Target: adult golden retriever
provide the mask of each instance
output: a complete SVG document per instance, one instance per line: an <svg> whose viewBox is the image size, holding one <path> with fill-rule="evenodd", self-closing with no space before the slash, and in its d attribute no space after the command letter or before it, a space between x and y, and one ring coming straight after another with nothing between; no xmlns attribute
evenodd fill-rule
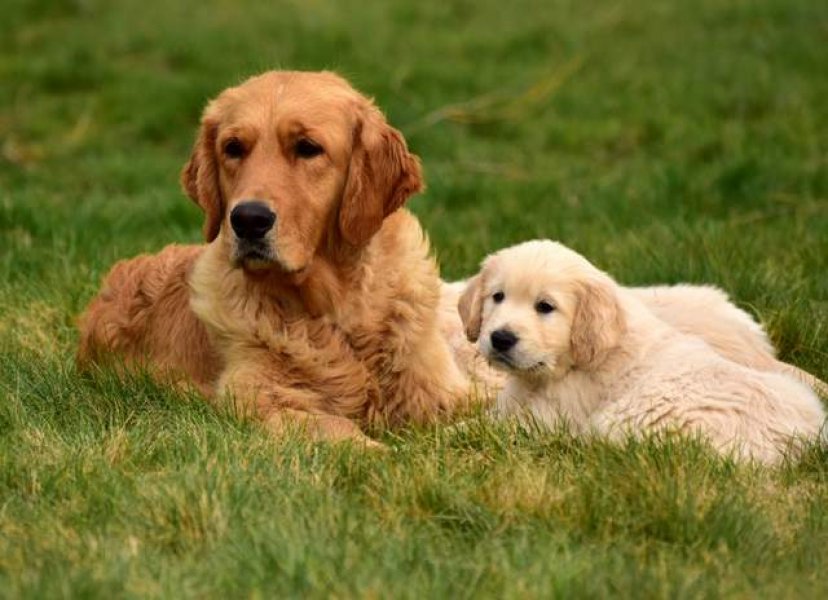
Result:
<svg viewBox="0 0 828 600"><path fill-rule="evenodd" d="M441 279L418 221L401 206L423 187L419 160L409 152L400 133L388 125L378 108L333 73L269 72L223 92L206 107L192 157L182 171L183 188L205 213L204 233L208 246L170 246L157 255L140 257L117 264L81 321L80 363L85 364L113 355L193 381L204 393L235 404L280 432L288 421L300 422L317 439L353 439L371 443L362 431L372 426L427 422L453 411L467 394L466 380L456 366L438 323Z"/></svg>
<svg viewBox="0 0 828 600"><path fill-rule="evenodd" d="M612 436L634 434L666 428L703 434L718 450L769 463L778 462L787 446L797 438L817 439L825 420L825 410L812 390L786 372L789 366L779 363L775 373L761 358L759 368L747 366L755 352L709 343L699 336L686 333L654 312L649 292L622 287L580 255L558 243L540 239L502 250L487 258L479 275L471 280L459 303L467 334L491 363L507 373L507 381L497 400L500 413L530 413L538 422L552 424L565 420L577 430L592 430ZM708 316L723 308L712 294ZM733 316L734 327L747 330L746 324ZM700 326L711 341L719 336ZM742 360L727 359L729 353Z"/></svg>

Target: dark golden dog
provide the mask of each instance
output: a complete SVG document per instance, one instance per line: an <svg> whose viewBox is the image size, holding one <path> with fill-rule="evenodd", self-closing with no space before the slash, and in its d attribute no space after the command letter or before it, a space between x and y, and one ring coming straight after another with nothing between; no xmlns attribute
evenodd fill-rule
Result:
<svg viewBox="0 0 828 600"><path fill-rule="evenodd" d="M156 373L184 378L221 402L230 399L279 431L287 421L299 421L321 439L353 438L368 441L360 431L367 426L429 421L455 409L466 393L466 380L457 368L437 322L441 282L424 235L416 219L401 206L422 187L419 161L372 103L337 76L329 73L269 72L225 91L206 108L192 157L182 172L183 187L205 212L204 234L209 244L203 247L171 246L155 256L141 257L117 264L82 319L81 364L114 355L147 365Z"/></svg>

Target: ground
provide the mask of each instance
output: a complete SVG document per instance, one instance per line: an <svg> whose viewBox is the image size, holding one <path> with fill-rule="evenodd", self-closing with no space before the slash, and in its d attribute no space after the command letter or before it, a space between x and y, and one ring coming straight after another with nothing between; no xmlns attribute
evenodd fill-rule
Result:
<svg viewBox="0 0 828 600"><path fill-rule="evenodd" d="M409 204L425 225L447 279L470 275L486 252L532 237L560 239L627 284L702 282L718 284L766 326L782 357L828 379L828 4L811 0L427 1L201 2L9 0L0 26L0 597L164 596L459 597L637 596L650 597L821 597L828 593L828 445L810 447L803 458L773 469L732 464L692 441L658 440L618 448L556 432L527 432L477 419L462 431L408 430L386 437L389 453L307 444L297 436L275 442L253 424L142 378L80 377L72 361L77 338L74 322L114 260L200 238L200 211L180 192L176 176L188 153L205 100L248 75L270 68L335 69L376 100L423 160L429 189Z"/></svg>

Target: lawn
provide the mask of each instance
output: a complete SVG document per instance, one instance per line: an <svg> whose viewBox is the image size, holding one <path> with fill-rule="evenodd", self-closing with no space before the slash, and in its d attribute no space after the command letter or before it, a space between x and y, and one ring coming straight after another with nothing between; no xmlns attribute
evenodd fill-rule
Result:
<svg viewBox="0 0 828 600"><path fill-rule="evenodd" d="M249 75L271 68L335 69L376 100L423 160L429 190L409 203L428 231L446 278L466 276L493 249L534 237L560 239L627 284L706 282L719 285L766 326L782 357L828 380L828 4L811 0L533 1L474 0L257 2L6 0L0 20L0 597L512 597L826 597L828 581L828 445L812 446L801 459L774 469L732 464L692 441L654 440L617 448L560 432L529 432L476 418L462 431L408 430L386 436L391 453L367 453L345 446L311 446L298 436L275 441L254 425L141 377L80 376L72 363L77 337L74 321L114 261L172 243L199 241L201 214L177 186L205 100Z"/></svg>

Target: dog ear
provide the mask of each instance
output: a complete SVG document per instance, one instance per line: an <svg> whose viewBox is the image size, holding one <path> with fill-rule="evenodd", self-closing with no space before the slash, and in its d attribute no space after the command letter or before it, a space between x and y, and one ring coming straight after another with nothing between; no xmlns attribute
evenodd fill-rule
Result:
<svg viewBox="0 0 828 600"><path fill-rule="evenodd" d="M614 288L610 283L598 280L580 283L576 289L577 303L571 329L571 348L574 365L580 369L591 370L599 366L610 350L617 346L626 328L626 321Z"/></svg>
<svg viewBox="0 0 828 600"><path fill-rule="evenodd" d="M469 280L458 302L458 309L465 331L467 338L470 342L476 342L479 337L482 321L482 275L478 274Z"/></svg>
<svg viewBox="0 0 828 600"><path fill-rule="evenodd" d="M181 171L180 179L182 187L191 200L201 207L205 214L205 221L203 227L203 234L206 241L211 242L217 237L221 225L224 209L224 204L221 194L218 175L218 167L215 155L215 147L217 131L217 123L206 116L202 119L201 127L193 148L191 156Z"/></svg>
<svg viewBox="0 0 828 600"><path fill-rule="evenodd" d="M383 219L401 207L409 197L423 189L423 184L419 159L408 151L405 141L400 132L388 125L380 112L373 106L368 106L355 129L353 150L346 183L339 212L339 229L345 241L354 246L363 246L380 229Z"/></svg>

